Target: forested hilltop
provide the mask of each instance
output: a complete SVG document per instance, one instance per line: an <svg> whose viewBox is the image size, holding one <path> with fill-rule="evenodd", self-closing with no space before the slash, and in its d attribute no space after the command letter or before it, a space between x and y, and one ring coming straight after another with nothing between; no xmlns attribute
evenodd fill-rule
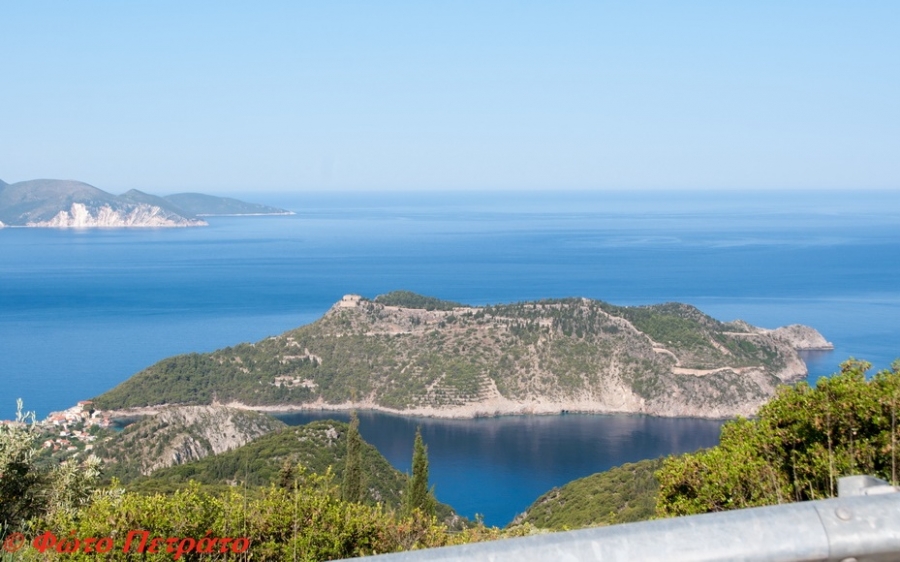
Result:
<svg viewBox="0 0 900 562"><path fill-rule="evenodd" d="M209 353L173 356L150 367L94 400L97 407L107 411L175 404L234 404L258 409L323 408L372 408L409 414L461 417L524 413L595 412L627 412L669 416L725 417L753 414L780 384L805 377L806 369L789 339L739 322L721 323L689 305L673 303L638 307L621 307L594 300L576 298L480 307L463 306L399 291L372 300L348 294L316 322L253 344L243 344ZM815 330L804 328L823 341Z"/></svg>

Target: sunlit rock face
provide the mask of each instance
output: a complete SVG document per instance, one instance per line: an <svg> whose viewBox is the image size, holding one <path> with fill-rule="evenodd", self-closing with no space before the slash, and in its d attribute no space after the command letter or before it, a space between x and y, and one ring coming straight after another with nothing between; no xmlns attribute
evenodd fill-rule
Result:
<svg viewBox="0 0 900 562"><path fill-rule="evenodd" d="M771 330L760 330L761 333L766 333L771 336L786 342L798 350L830 350L834 349L833 344L825 339L819 332L808 326L796 324Z"/></svg>
<svg viewBox="0 0 900 562"><path fill-rule="evenodd" d="M48 221L30 222L26 226L36 227L86 228L93 227L174 227L203 226L207 224L204 220L187 218L167 212L156 206L145 204L140 204L128 206L122 209L114 209L108 205L103 205L91 210L83 203L73 203L68 211L63 210Z"/></svg>

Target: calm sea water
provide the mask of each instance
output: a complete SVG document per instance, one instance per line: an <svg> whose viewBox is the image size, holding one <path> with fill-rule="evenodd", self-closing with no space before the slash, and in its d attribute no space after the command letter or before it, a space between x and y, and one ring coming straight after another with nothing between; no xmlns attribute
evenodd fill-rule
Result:
<svg viewBox="0 0 900 562"><path fill-rule="evenodd" d="M407 473L411 471L412 444L418 426L428 449L430 476L438 499L453 506L458 512L471 518L480 513L487 524L504 526L545 492L572 480L629 462L666 455L693 451L716 444L722 422L714 420L657 418L633 415L579 415L507 417L466 420L438 420L426 418L408 418L370 412L359 412L360 432L364 439L374 445L395 467ZM304 412L277 416L288 424L297 425L324 418L348 420L349 414L342 412Z"/></svg>
<svg viewBox="0 0 900 562"><path fill-rule="evenodd" d="M211 218L209 228L142 230L0 229L0 418L12 416L17 396L41 416L107 390L147 365L172 354L208 350L262 338L315 320L346 292L372 296L399 288L475 305L551 297L584 296L624 305L685 301L722 320L740 318L765 328L801 322L816 327L837 346L834 352L810 356L811 379L831 373L851 354L884 369L900 354L900 193L791 193L756 194L663 193L449 194L308 194L289 197L248 195L249 199L291 208L299 214L287 217ZM501 490L507 481L530 481L533 468L523 463L515 477L501 470L476 476L479 483ZM460 474L479 457L458 444L457 467L447 470L434 458L433 469L439 491L453 487L438 476L445 470ZM669 449L646 449L639 455L653 456ZM499 440L488 448L505 451L507 441ZM661 428L659 443L673 439ZM408 449L407 435L397 441Z"/></svg>

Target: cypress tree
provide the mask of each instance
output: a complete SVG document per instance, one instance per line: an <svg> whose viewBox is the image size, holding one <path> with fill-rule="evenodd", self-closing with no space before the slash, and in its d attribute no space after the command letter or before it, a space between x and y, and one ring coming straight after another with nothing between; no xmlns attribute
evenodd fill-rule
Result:
<svg viewBox="0 0 900 562"><path fill-rule="evenodd" d="M404 499L404 512L409 515L417 508L425 514L431 516L435 515L436 502L428 486L428 467L427 448L424 444L421 435L421 428L419 427L416 432L412 462L412 474L409 480L407 493Z"/></svg>
<svg viewBox="0 0 900 562"><path fill-rule="evenodd" d="M361 503L364 499L361 451L362 447L362 441L358 430L359 422L356 412L352 412L346 444L346 452L345 465L341 489L341 496L344 501Z"/></svg>
<svg viewBox="0 0 900 562"><path fill-rule="evenodd" d="M285 459L279 471L279 477L278 482L280 487L289 490L293 488L296 484L296 471L291 459Z"/></svg>

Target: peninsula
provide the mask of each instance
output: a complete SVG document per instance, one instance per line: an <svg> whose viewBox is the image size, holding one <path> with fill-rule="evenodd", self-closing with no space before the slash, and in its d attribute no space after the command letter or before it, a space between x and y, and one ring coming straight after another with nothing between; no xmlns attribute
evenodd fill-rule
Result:
<svg viewBox="0 0 900 562"><path fill-rule="evenodd" d="M751 415L773 395L778 385L803 379L808 371L795 348L830 345L813 328L767 331L739 321L723 323L686 304L672 303L627 308L584 298L557 299L492 306L469 306L399 291L371 299L347 294L316 322L254 344L241 344L211 353L176 356L160 361L95 399L96 406L122 414L148 412L173 404L224 404L261 411L285 411L299 409L370 409L405 415L448 417L473 417L516 414L621 413L718 418Z"/></svg>
<svg viewBox="0 0 900 562"><path fill-rule="evenodd" d="M117 196L82 182L66 180L40 179L8 184L0 180L0 227L7 226L74 228L105 227L187 227L208 225L200 216L223 215L269 215L294 214L287 210L240 201L236 199L189 193L159 197L133 189Z"/></svg>

